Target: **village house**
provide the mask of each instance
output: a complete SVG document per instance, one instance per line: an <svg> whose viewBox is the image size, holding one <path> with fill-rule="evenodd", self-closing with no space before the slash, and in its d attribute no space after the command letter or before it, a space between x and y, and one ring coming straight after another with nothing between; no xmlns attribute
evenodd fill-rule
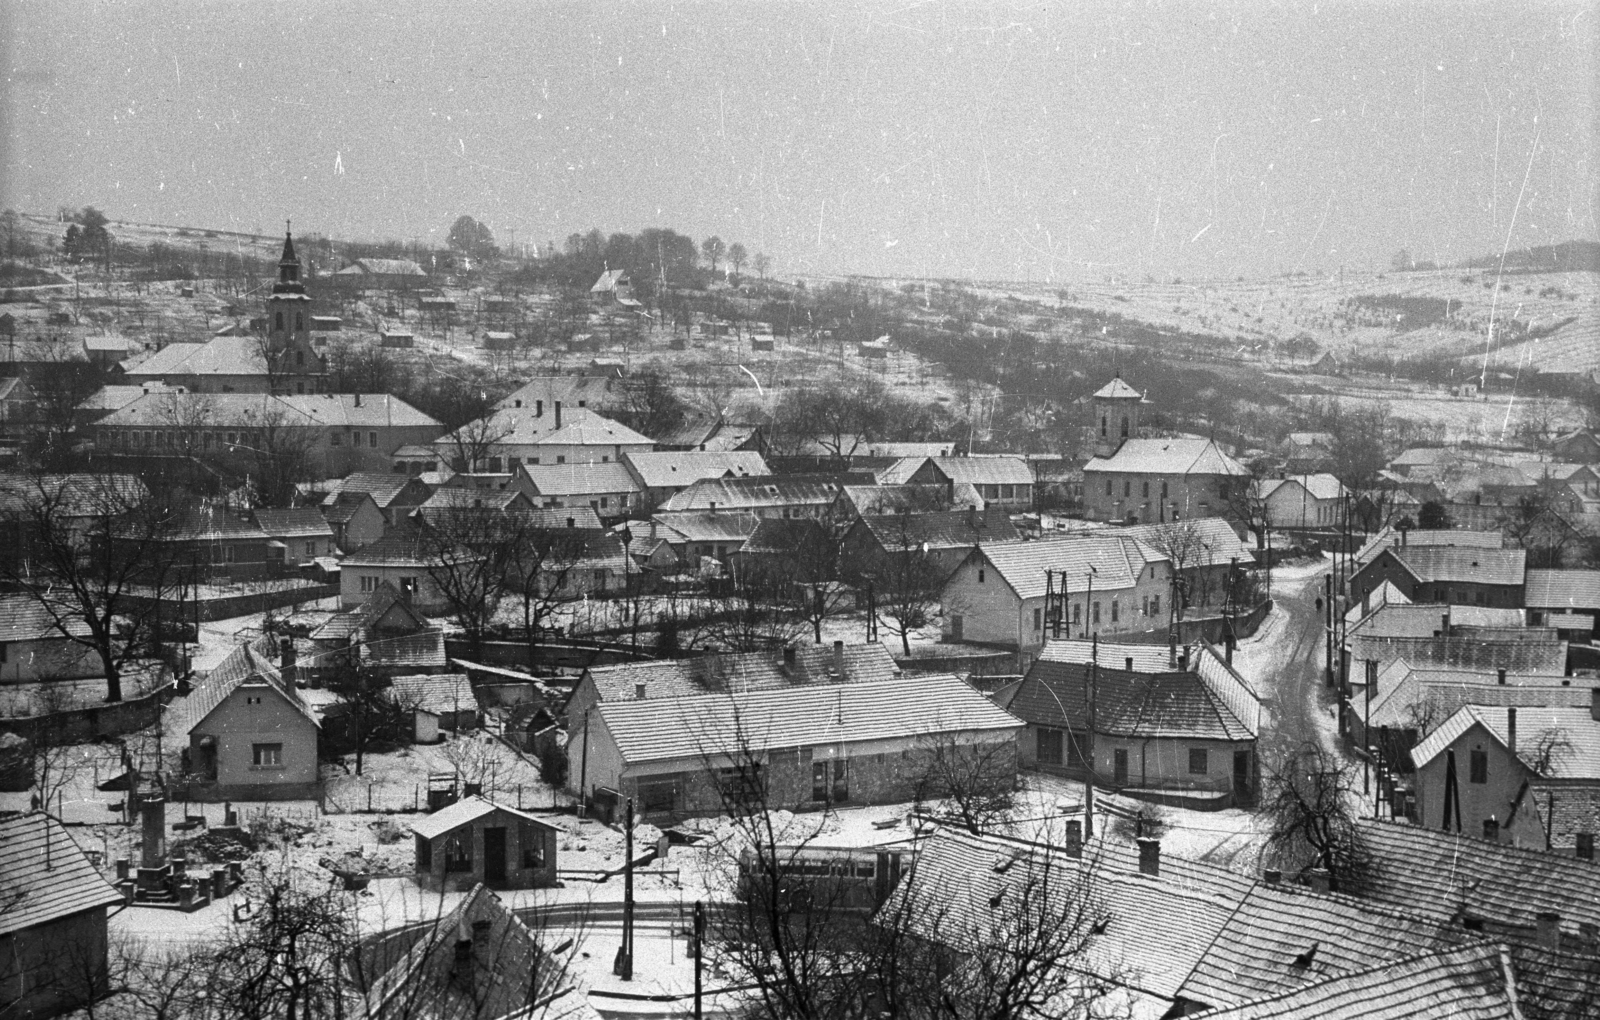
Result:
<svg viewBox="0 0 1600 1020"><path fill-rule="evenodd" d="M938 512L876 514L860 516L845 534L842 543L842 561L853 574L872 575L888 569L891 562L909 557L921 557L927 564L931 574L942 579L948 577L977 546L1016 542L1023 540L1004 509L996 507L983 512L972 510L953 510Z"/></svg>
<svg viewBox="0 0 1600 1020"><path fill-rule="evenodd" d="M394 704L412 717L411 737L415 744L433 744L445 739L444 733L460 735L478 727L480 718L479 703L467 675L463 673L396 675L386 693Z"/></svg>
<svg viewBox="0 0 1600 1020"><path fill-rule="evenodd" d="M911 485L943 485L953 497L955 486L970 485L983 497L987 506L996 506L1016 512L1033 509L1035 475L1023 458L1003 456L951 457L927 457L904 481Z"/></svg>
<svg viewBox="0 0 1600 1020"><path fill-rule="evenodd" d="M1504 545L1502 532L1458 529L1402 529L1391 526L1385 526L1372 535L1356 553L1355 560L1358 570L1370 563L1379 553L1393 546L1436 546L1500 550Z"/></svg>
<svg viewBox="0 0 1600 1020"><path fill-rule="evenodd" d="M1408 544L1382 549L1349 580L1350 598L1361 602L1387 581L1413 601L1509 608L1521 608L1524 603L1526 551L1448 546L1422 546Z"/></svg>
<svg viewBox="0 0 1600 1020"><path fill-rule="evenodd" d="M653 441L618 423L586 409L565 409L559 399L549 408L502 408L439 439L432 445L453 471L466 474L511 475L522 465L618 463L625 454L653 450Z"/></svg>
<svg viewBox="0 0 1600 1020"><path fill-rule="evenodd" d="M328 495L318 509L332 531L335 544L344 552L352 552L382 537L389 525L384 514L369 491L341 491Z"/></svg>
<svg viewBox="0 0 1600 1020"><path fill-rule="evenodd" d="M617 269L604 271L590 289L590 297L600 307L617 306L628 308L640 308L640 303L634 299L631 277L626 270Z"/></svg>
<svg viewBox="0 0 1600 1020"><path fill-rule="evenodd" d="M1593 643L1600 639L1600 570L1588 569L1573 570L1529 569L1525 573L1524 602L1529 626L1552 627L1575 640Z"/></svg>
<svg viewBox="0 0 1600 1020"><path fill-rule="evenodd" d="M437 471L440 463L438 453L432 446L417 444L399 447L391 456L392 473L419 476Z"/></svg>
<svg viewBox="0 0 1600 1020"><path fill-rule="evenodd" d="M90 1004L109 993L107 908L123 903L123 895L107 881L62 822L44 812L34 811L0 819L0 934L0 999L8 1016L43 1020Z"/></svg>
<svg viewBox="0 0 1600 1020"><path fill-rule="evenodd" d="M1230 577L1235 570L1254 569L1256 561L1250 546L1242 540L1232 524L1222 518L1211 517L1159 524L1136 525L1106 529L1097 533L1106 536L1119 535L1135 539L1167 556L1180 583L1178 594L1182 607L1219 605L1227 603ZM1047 535L1048 538L1059 540L1060 535Z"/></svg>
<svg viewBox="0 0 1600 1020"><path fill-rule="evenodd" d="M1600 462L1600 439L1592 429L1585 428L1572 431L1556 438L1553 448L1553 453L1559 460L1574 463L1595 464Z"/></svg>
<svg viewBox="0 0 1600 1020"><path fill-rule="evenodd" d="M1344 519L1348 491L1336 477L1330 474L1301 474L1254 482L1252 496L1264 503L1267 526L1273 530L1327 528L1340 525Z"/></svg>
<svg viewBox="0 0 1600 1020"><path fill-rule="evenodd" d="M315 653L302 663L297 678L308 679L312 673L332 668L337 658L354 650L364 666L391 676L442 671L447 665L442 631L432 625L392 583L378 582L374 591L355 607L335 613L308 636Z"/></svg>
<svg viewBox="0 0 1600 1020"><path fill-rule="evenodd" d="M1160 645L1152 657L1148 646L1098 645L1090 662L1082 662L1084 641L1046 645L1009 701L1008 710L1028 725L1018 747L1021 765L1091 781L1142 798L1212 810L1251 802L1260 786L1256 747L1262 724L1258 694L1208 645L1182 649L1173 663Z"/></svg>
<svg viewBox="0 0 1600 1020"><path fill-rule="evenodd" d="M832 475L773 475L775 476L703 479L668 498L658 509L665 512L701 511L706 512L745 512L764 518L823 517L836 499L841 486Z"/></svg>
<svg viewBox="0 0 1600 1020"><path fill-rule="evenodd" d="M277 650L269 637L254 643L241 644L177 705L176 732L187 734L189 742L185 752L186 797L196 800L249 800L314 799L318 789L318 746L321 723L270 657Z"/></svg>
<svg viewBox="0 0 1600 1020"><path fill-rule="evenodd" d="M268 546L268 537L246 512L236 512L210 502L182 508L173 515L171 526L148 538L141 534L125 540L137 544L149 541L149 561L154 564L172 564L180 568L187 568L202 577L239 581L281 576L284 562L280 554L275 558Z"/></svg>
<svg viewBox="0 0 1600 1020"><path fill-rule="evenodd" d="M400 259L360 258L330 275L329 282L342 288L409 291L427 284L428 276L419 264L411 260Z"/></svg>
<svg viewBox="0 0 1600 1020"><path fill-rule="evenodd" d="M848 524L863 516L966 510L984 511L987 502L970 483L962 483L954 486L910 484L841 485L833 510L833 517L838 522Z"/></svg>
<svg viewBox="0 0 1600 1020"><path fill-rule="evenodd" d="M627 405L629 396L625 388L615 377L600 375L560 375L556 376L538 376L529 380L495 405L497 410L531 409L540 418L559 401L569 410L577 408L602 414Z"/></svg>
<svg viewBox="0 0 1600 1020"><path fill-rule="evenodd" d="M725 565L755 530L762 518L750 512L688 511L674 512L656 512L645 527L634 526L635 542L642 545L665 542L672 553L676 563L691 568L698 568L702 559L709 558Z"/></svg>
<svg viewBox="0 0 1600 1020"><path fill-rule="evenodd" d="M979 546L972 551L945 583L940 598L943 611L942 641L975 643L1018 650L1025 665L1057 629L1053 612L1060 612L1059 627L1068 634L1107 635L1145 631L1167 627L1172 579L1170 558L1150 546L1129 537L1087 534L1048 541Z"/></svg>
<svg viewBox="0 0 1600 1020"><path fill-rule="evenodd" d="M420 478L373 471L375 472L357 472L329 483L323 502L324 508L339 504L342 497L352 493L365 493L370 495L388 527L400 526L418 508L426 504L436 491Z"/></svg>
<svg viewBox="0 0 1600 1020"><path fill-rule="evenodd" d="M1290 432L1279 450L1287 474L1308 474L1332 471L1334 466L1332 452L1335 442L1332 434L1324 432Z"/></svg>
<svg viewBox="0 0 1600 1020"><path fill-rule="evenodd" d="M633 474L622 463L588 463L520 465L513 476L508 490L524 494L534 506L550 508L589 507L604 521L612 521L627 517L640 509L643 490Z"/></svg>
<svg viewBox="0 0 1600 1020"><path fill-rule="evenodd" d="M91 647L77 639L89 637L89 627L79 614L71 614L61 621L34 596L25 594L0 595L0 683L31 683L43 681L86 679L103 675L103 665Z"/></svg>
<svg viewBox="0 0 1600 1020"><path fill-rule="evenodd" d="M691 417L676 429L657 437L656 447L658 451L748 452L765 453L767 444L762 428L758 425L744 423L728 422L719 415Z"/></svg>
<svg viewBox="0 0 1600 1020"><path fill-rule="evenodd" d="M479 796L468 796L410 824L415 838L415 875L424 888L443 890L469 889L480 884L499 889L522 889L556 885L558 826L519 810L500 805Z"/></svg>
<svg viewBox="0 0 1600 1020"><path fill-rule="evenodd" d="M771 474L761 455L754 451L711 452L693 450L668 452L630 453L622 459L641 490L645 509L653 508L702 479L732 477L763 477Z"/></svg>
<svg viewBox="0 0 1600 1020"><path fill-rule="evenodd" d="M1237 487L1248 483L1249 471L1219 448L1214 440L1198 438L1139 438L1141 411L1147 400L1118 376L1090 398L1097 430L1093 456L1084 467L1083 500L1085 516L1091 520L1143 523L1228 515Z"/></svg>
<svg viewBox="0 0 1600 1020"><path fill-rule="evenodd" d="M320 558L337 556L339 551L334 539L333 527L317 508L302 507L290 509L257 509L254 514L256 526L267 537L269 558L275 559L281 555L281 565L287 568L308 565Z"/></svg>
<svg viewBox="0 0 1600 1020"><path fill-rule="evenodd" d="M632 798L637 812L650 821L726 813L728 804L762 796L768 805L801 808L910 801L933 790L936 755L970 756L998 788L1015 782L1015 739L1022 724L954 675L927 675L910 678L835 684L823 699L808 687L600 702L588 716L587 739L568 745L569 773L587 799Z"/></svg>
<svg viewBox="0 0 1600 1020"><path fill-rule="evenodd" d="M361 605L385 582L391 585L419 611L429 615L442 615L449 610L450 602L432 573L446 569L441 554L412 527L391 532L380 539L347 554L340 564L341 608L348 610ZM478 555L465 550L456 550L448 555L463 557Z"/></svg>

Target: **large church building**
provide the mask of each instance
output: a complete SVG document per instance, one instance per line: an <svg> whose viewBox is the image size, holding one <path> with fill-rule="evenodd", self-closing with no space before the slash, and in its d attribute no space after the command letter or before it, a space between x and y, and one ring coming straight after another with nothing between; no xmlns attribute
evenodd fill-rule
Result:
<svg viewBox="0 0 1600 1020"><path fill-rule="evenodd" d="M1084 512L1087 519L1123 523L1161 523L1203 517L1226 516L1237 489L1249 483L1249 471L1221 450L1213 440L1201 438L1141 438L1138 434L1141 410L1149 403L1142 394L1118 376L1092 396L1096 453L1084 467Z"/></svg>

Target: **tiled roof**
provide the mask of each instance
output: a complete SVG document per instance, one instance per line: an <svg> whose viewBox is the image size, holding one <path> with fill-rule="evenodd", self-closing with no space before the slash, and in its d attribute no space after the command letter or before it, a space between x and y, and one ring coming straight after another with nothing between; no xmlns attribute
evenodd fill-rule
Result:
<svg viewBox="0 0 1600 1020"><path fill-rule="evenodd" d="M625 465L614 461L601 463L538 465L523 464L518 471L540 496L563 496L582 497L592 494L631 493L641 491L641 487Z"/></svg>
<svg viewBox="0 0 1600 1020"><path fill-rule="evenodd" d="M984 510L985 500L970 483L962 482L952 488L939 484L843 485L840 490L842 496L858 515L874 515L973 509Z"/></svg>
<svg viewBox="0 0 1600 1020"><path fill-rule="evenodd" d="M1379 638L1402 637L1422 638L1435 636L1444 627L1444 617L1451 613L1452 607L1444 604L1428 603L1386 603L1373 610L1349 628L1348 633L1350 637L1362 636Z"/></svg>
<svg viewBox="0 0 1600 1020"><path fill-rule="evenodd" d="M126 373L129 379L158 378L174 375L189 376L224 375L268 375L268 369L262 352L261 339L253 336L219 336L201 344L172 343L166 346Z"/></svg>
<svg viewBox="0 0 1600 1020"><path fill-rule="evenodd" d="M331 524L345 524L353 519L363 504L372 503L376 509L376 503L371 493L356 491L339 491L328 494L321 505L321 511L325 519Z"/></svg>
<svg viewBox="0 0 1600 1020"><path fill-rule="evenodd" d="M765 476L771 473L761 455L754 451L713 452L709 451L678 451L656 453L632 452L624 454L624 461L642 485L649 488L685 487L703 478L715 478L727 476Z"/></svg>
<svg viewBox="0 0 1600 1020"><path fill-rule="evenodd" d="M1261 884L1253 886L1179 990L1180 997L1217 1008L1238 1005L1415 955L1421 950L1442 948L1452 943L1438 923L1407 916L1350 897L1312 894L1302 888Z"/></svg>
<svg viewBox="0 0 1600 1020"><path fill-rule="evenodd" d="M419 507L424 511L439 509L483 509L495 511L503 511L514 506L532 508L532 503L526 494L514 489L492 490L444 486L435 490Z"/></svg>
<svg viewBox="0 0 1600 1020"><path fill-rule="evenodd" d="M528 1012L530 1005L562 999L574 980L533 931L481 883L433 924L392 967L376 977L366 992L363 1015L371 1020L402 1020L416 1016L502 1019L527 1015L546 1016L542 1010ZM464 941L473 964L466 974L456 959Z"/></svg>
<svg viewBox="0 0 1600 1020"><path fill-rule="evenodd" d="M968 457L931 457L927 460L946 478L956 483L1030 485L1034 482L1033 472L1025 460L1017 457L1001 456L972 456Z"/></svg>
<svg viewBox="0 0 1600 1020"><path fill-rule="evenodd" d="M660 528L658 534L672 542L720 542L737 540L741 541L753 532L760 520L755 514L748 512L665 511L655 514L652 519ZM648 529L636 529L636 533L648 533Z"/></svg>
<svg viewBox="0 0 1600 1020"><path fill-rule="evenodd" d="M71 517L96 517L118 514L149 499L150 494L142 480L132 474L99 474L77 473L37 475L0 474L0 514L25 514L30 511L48 509L52 516Z"/></svg>
<svg viewBox="0 0 1600 1020"><path fill-rule="evenodd" d="M391 680L390 697L403 708L417 709L435 714L443 714L478 710L478 703L469 679L465 673L398 675Z"/></svg>
<svg viewBox="0 0 1600 1020"><path fill-rule="evenodd" d="M386 508L401 495L413 480L410 476L379 472L356 472L332 483L323 502L325 506L334 505L339 494L360 492L369 493L380 508Z"/></svg>
<svg viewBox="0 0 1600 1020"><path fill-rule="evenodd" d="M1063 572L1070 591L1085 590L1093 567L1093 586L1096 591L1112 592L1132 588L1151 562L1168 562L1166 556L1132 538L1099 534L1083 534L1045 541L983 546L972 554L984 557L1022 599L1042 597L1047 593L1046 570Z"/></svg>
<svg viewBox="0 0 1600 1020"><path fill-rule="evenodd" d="M1554 783L1531 782L1517 809L1523 811L1523 804L1535 812L1539 831L1548 832L1552 851L1575 846L1579 834L1600 835L1600 782L1581 782L1559 781Z"/></svg>
<svg viewBox="0 0 1600 1020"><path fill-rule="evenodd" d="M1127 658L1133 658L1133 672L1153 674L1171 672L1177 668L1164 644L1137 643L1119 643L1102 640L1098 642L1088 640L1061 639L1046 641L1038 656L1038 660L1066 663L1083 663L1098 662L1102 665L1123 666Z"/></svg>
<svg viewBox="0 0 1600 1020"><path fill-rule="evenodd" d="M911 678L834 684L821 699L814 688L801 687L685 697L601 702L596 710L628 765L727 754L872 741L935 738L943 734L987 732L997 736L1014 733L1022 724L961 680L951 675L927 675Z"/></svg>
<svg viewBox="0 0 1600 1020"><path fill-rule="evenodd" d="M1453 834L1418 825L1361 819L1355 824L1376 865L1363 878L1362 895L1388 902L1403 911L1429 918L1454 919L1466 914L1481 918L1505 934L1532 937L1539 912L1559 913L1563 931L1576 935L1580 924L1600 924L1600 865L1574 858L1487 841L1476 835Z"/></svg>
<svg viewBox="0 0 1600 1020"><path fill-rule="evenodd" d="M840 485L834 477L826 475L781 475L749 478L704 479L669 497L661 506L662 511L733 510L808 505L824 506L836 498Z"/></svg>
<svg viewBox="0 0 1600 1020"><path fill-rule="evenodd" d="M755 529L745 540L738 551L745 555L805 556L811 555L820 558L809 562L820 562L830 554L829 532L819 521L809 518L790 519L770 518L760 520Z"/></svg>
<svg viewBox="0 0 1600 1020"><path fill-rule="evenodd" d="M1016 542L1022 539L1005 511L992 509L981 513L974 510L964 510L878 515L863 515L855 526L869 532L885 550L893 552L915 549L925 546L929 549L956 549L970 547L980 542L986 546L992 543Z"/></svg>
<svg viewBox="0 0 1600 1020"><path fill-rule="evenodd" d="M1600 570L1532 569L1526 571L1524 603L1528 608L1600 609Z"/></svg>
<svg viewBox="0 0 1600 1020"><path fill-rule="evenodd" d="M464 797L414 822L409 826L414 833L428 839L434 839L472 821L498 811L502 811L543 828L552 829L558 827L521 810L497 803L477 795Z"/></svg>
<svg viewBox="0 0 1600 1020"><path fill-rule="evenodd" d="M54 616L32 595L0 595L0 642L16 642L46 639L68 639L68 634L62 632ZM83 637L89 636L90 630L87 623L79 614L63 613L70 634Z"/></svg>
<svg viewBox="0 0 1600 1020"><path fill-rule="evenodd" d="M370 258L356 259L350 266L337 271L334 275L384 275L422 277L427 275L417 262L409 260Z"/></svg>
<svg viewBox="0 0 1600 1020"><path fill-rule="evenodd" d="M343 639L372 626L398 604L403 614L410 617L413 628L419 630L427 627L427 619L415 611L396 587L386 579L376 585L375 589L359 607L333 614L324 624L310 635L311 640L322 642Z"/></svg>
<svg viewBox="0 0 1600 1020"><path fill-rule="evenodd" d="M1093 394L1093 398L1126 399L1143 399L1143 395L1126 382L1117 376Z"/></svg>
<svg viewBox="0 0 1600 1020"><path fill-rule="evenodd" d="M264 637L255 642L241 644L210 672L184 699L178 707L178 732L189 732L202 722L236 690L243 685L257 685L269 688L281 696L314 725L320 727L320 721L290 684L285 683L271 658L277 652L270 638Z"/></svg>
<svg viewBox="0 0 1600 1020"><path fill-rule="evenodd" d="M587 408L563 407L560 427L556 427L556 415L552 406L547 405L542 415L536 414L537 408L526 406L519 408L502 406L491 414L486 425L481 420L465 426L469 439L492 438L494 447L541 445L596 446L636 445L651 446L652 440ZM458 431L440 438L434 445L448 457L455 447Z"/></svg>
<svg viewBox="0 0 1600 1020"><path fill-rule="evenodd" d="M1459 948L1437 951L1339 976L1291 991L1226 1009L1194 1014L1211 1020L1463 1020L1523 1020L1513 985L1509 987L1510 959L1503 947L1490 943L1477 943Z"/></svg>
<svg viewBox="0 0 1600 1020"><path fill-rule="evenodd" d="M268 537L254 522L226 509L208 504L183 508L173 514L171 529L162 534L162 538L173 541L207 542L224 541L264 541Z"/></svg>
<svg viewBox="0 0 1600 1020"><path fill-rule="evenodd" d="M1295 484L1302 488L1315 499L1324 500L1337 500L1347 491L1337 477L1327 473L1291 475L1278 479L1263 480L1260 484L1260 494L1262 498L1268 497L1284 485Z"/></svg>
<svg viewBox="0 0 1600 1020"><path fill-rule="evenodd" d="M1520 549L1486 549L1439 546L1419 546L1409 544L1403 547L1390 547L1389 552L1421 583L1472 583L1496 585L1522 585L1524 581L1526 552Z"/></svg>
<svg viewBox="0 0 1600 1020"><path fill-rule="evenodd" d="M1214 475L1246 477L1249 471L1219 449L1213 440L1196 438L1158 439L1132 438L1124 441L1109 458L1094 457L1085 465L1084 472L1104 472L1173 475Z"/></svg>
<svg viewBox="0 0 1600 1020"><path fill-rule="evenodd" d="M1416 668L1404 666L1392 682L1380 669L1379 689L1374 695L1370 713L1371 726L1380 727L1413 728L1417 721L1430 718L1437 723L1448 718L1465 705L1494 706L1587 706L1591 696L1588 688L1570 686L1572 680L1557 674L1532 674L1508 672L1505 685L1500 685L1496 671Z"/></svg>
<svg viewBox="0 0 1600 1020"><path fill-rule="evenodd" d="M386 566L412 566L424 569L444 563L440 555L417 531L403 529L394 531L346 556L343 566L381 567ZM459 551L456 555L467 556L473 555L465 551Z"/></svg>
<svg viewBox="0 0 1600 1020"><path fill-rule="evenodd" d="M1448 546L1497 550L1504 547L1504 537L1501 531L1488 531L1445 529L1412 529L1404 534L1404 543L1407 548L1414 546ZM1368 541L1357 554L1358 561L1365 564L1385 548L1402 545L1401 535L1392 528L1386 527Z"/></svg>
<svg viewBox="0 0 1600 1020"><path fill-rule="evenodd" d="M1230 523L1220 517L1203 517L1181 522L1145 524L1106 529L1104 534L1119 534L1134 538L1159 551L1167 553L1175 561L1181 558L1185 569L1229 564L1235 558L1242 567L1250 567L1255 562L1251 546L1239 537Z"/></svg>
<svg viewBox="0 0 1600 1020"><path fill-rule="evenodd" d="M646 698L674 698L718 692L738 692L781 689L796 686L839 682L833 674L834 648L817 644L794 647L795 663L785 664L782 652L755 652L709 655L691 659L651 661L593 668L587 671L601 701L635 700L639 683L646 685ZM899 676L901 672L885 645L876 643L843 646L845 682L888 680Z"/></svg>
<svg viewBox="0 0 1600 1020"><path fill-rule="evenodd" d="M262 532L271 538L316 537L331 537L332 531L327 520L317 508L304 507L289 509L262 509L255 511L256 522Z"/></svg>
<svg viewBox="0 0 1600 1020"><path fill-rule="evenodd" d="M1412 749L1412 761L1420 768L1450 746L1475 725L1480 725L1504 746L1510 746L1509 712L1517 712L1517 751L1525 759L1545 735L1557 736L1565 743L1551 753L1547 778L1600 780L1600 722L1593 719L1587 706L1547 706L1535 705L1492 707L1469 704L1459 709Z"/></svg>
<svg viewBox="0 0 1600 1020"><path fill-rule="evenodd" d="M1516 942L1510 948L1516 978L1518 998L1526 1020L1567 1020L1600 1016L1600 958L1591 952L1563 952Z"/></svg>
<svg viewBox="0 0 1600 1020"><path fill-rule="evenodd" d="M43 812L36 811L0 820L0 905L0 936L7 936L82 912L121 903L123 897L94 867L66 827Z"/></svg>
<svg viewBox="0 0 1600 1020"><path fill-rule="evenodd" d="M554 401L563 401L564 412L571 410L584 410L593 411L605 404L607 400L620 397L622 391L613 392L614 378L610 376L536 376L498 403L496 408L536 410L537 401L543 401L546 414L553 414ZM580 409L580 403L587 405Z"/></svg>
<svg viewBox="0 0 1600 1020"><path fill-rule="evenodd" d="M150 384L143 385L111 385L103 386L88 398L76 405L77 410L88 411L111 411L119 409L150 392L147 388Z"/></svg>
<svg viewBox="0 0 1600 1020"><path fill-rule="evenodd" d="M334 427L370 428L385 427L442 427L438 421L398 398L386 393L352 394L287 394L279 399L299 411L313 423Z"/></svg>
<svg viewBox="0 0 1600 1020"><path fill-rule="evenodd" d="M1241 720L1218 693L1195 672L1136 673L1098 666L1095 687L1095 729L1097 733L1140 739L1168 738L1254 741L1259 728L1259 707L1250 696L1237 700L1250 718ZM1010 703L1010 711L1027 722L1085 731L1089 729L1089 665L1039 660L1034 663Z"/></svg>

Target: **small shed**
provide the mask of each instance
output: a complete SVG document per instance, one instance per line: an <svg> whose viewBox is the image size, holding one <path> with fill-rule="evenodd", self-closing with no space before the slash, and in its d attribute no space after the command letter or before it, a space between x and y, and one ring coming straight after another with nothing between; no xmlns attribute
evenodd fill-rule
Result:
<svg viewBox="0 0 1600 1020"><path fill-rule="evenodd" d="M768 335L758 335L752 337L751 344L753 352L773 352L775 349L775 337Z"/></svg>
<svg viewBox="0 0 1600 1020"><path fill-rule="evenodd" d="M340 332L342 328L342 318L337 316L325 316L311 315L310 320L310 331L314 333L319 332Z"/></svg>
<svg viewBox="0 0 1600 1020"><path fill-rule="evenodd" d="M558 826L524 812L500 805L479 796L469 796L411 824L415 842L415 874L419 885L434 890L468 890L480 883L495 889L513 889L552 886L556 883Z"/></svg>
<svg viewBox="0 0 1600 1020"><path fill-rule="evenodd" d="M413 716L413 740L417 743L435 743L442 739L441 731L460 733L477 728L479 719L479 705L468 677L465 673L399 675L393 678L390 695L394 702Z"/></svg>
<svg viewBox="0 0 1600 1020"><path fill-rule="evenodd" d="M516 342L516 337L514 333L506 331L485 331L482 335L482 345L485 350L498 351L508 351L514 349Z"/></svg>
<svg viewBox="0 0 1600 1020"><path fill-rule="evenodd" d="M414 337L412 333L404 331L383 330L381 334L381 346L388 348L412 348L414 341Z"/></svg>

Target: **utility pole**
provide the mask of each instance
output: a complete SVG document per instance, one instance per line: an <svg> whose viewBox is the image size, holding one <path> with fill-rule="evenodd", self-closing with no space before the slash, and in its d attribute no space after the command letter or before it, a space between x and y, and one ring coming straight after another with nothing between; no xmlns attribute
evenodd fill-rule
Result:
<svg viewBox="0 0 1600 1020"><path fill-rule="evenodd" d="M1325 650L1326 654L1325 671L1325 686L1331 687L1333 683L1333 603L1332 599L1333 585L1333 578L1331 573L1325 579L1325 608Z"/></svg>
<svg viewBox="0 0 1600 1020"><path fill-rule="evenodd" d="M705 925L705 913L703 901L696 901L693 910L694 974L694 1020L703 1020L703 990L702 977Z"/></svg>
<svg viewBox="0 0 1600 1020"><path fill-rule="evenodd" d="M634 803L631 797L626 801L625 856L624 872L625 882L624 891L623 936L614 961L613 974L625 981L631 981L633 974L633 938L634 904L633 861Z"/></svg>
<svg viewBox="0 0 1600 1020"><path fill-rule="evenodd" d="M1088 745L1086 758L1088 766L1085 781L1085 838L1093 838L1095 801L1095 784L1097 773L1095 754L1095 734L1097 701L1098 639L1097 634L1092 641L1088 683L1089 724L1087 729L1086 740Z"/></svg>
<svg viewBox="0 0 1600 1020"><path fill-rule="evenodd" d="M1363 741L1365 754L1363 756L1363 794L1369 793L1368 778L1370 767L1370 758L1373 748L1373 744L1370 731L1370 716L1373 688L1376 684L1378 672L1378 659L1368 659L1366 663L1365 704L1364 708ZM1375 797L1374 802L1374 818L1377 814Z"/></svg>

